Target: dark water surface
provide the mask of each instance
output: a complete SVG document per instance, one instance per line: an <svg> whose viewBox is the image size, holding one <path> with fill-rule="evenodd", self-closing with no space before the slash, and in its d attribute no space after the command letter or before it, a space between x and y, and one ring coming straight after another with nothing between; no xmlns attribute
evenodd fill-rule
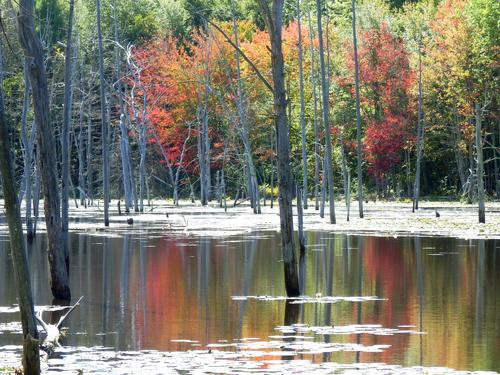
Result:
<svg viewBox="0 0 500 375"><path fill-rule="evenodd" d="M154 349L164 351L207 349L207 345L231 343L250 338L271 342L275 336L287 335L290 329L276 330L279 326L304 323L303 336L310 336L313 343L359 344L365 346L390 345L377 352L357 351L311 352L294 356L315 362L332 361L343 363L362 362L380 362L410 366L444 366L462 370L500 370L500 241L463 240L443 238L394 238L336 235L325 233L307 233L308 246L305 264L305 295L319 298L317 302L301 304L299 310L290 312L283 300L234 299L233 296L281 296L285 295L279 240L275 233L253 233L221 239L199 238L170 238L155 232L142 231L109 238L71 233L71 289L74 297L85 296L82 305L73 312L68 323L70 333L64 341L65 346L102 346L125 350ZM51 305L52 301L48 283L44 238L40 237L29 253L36 305ZM8 307L17 303L7 237L0 237L0 306ZM377 296L379 300L324 302L323 296ZM0 346L21 344L19 333L0 331ZM354 324L380 329L376 334L341 328ZM18 315L0 311L0 325L16 320ZM323 331L312 333L311 329L326 326L339 328L339 332ZM44 320L56 319L55 313L45 312ZM396 329L387 332L379 328Z"/></svg>

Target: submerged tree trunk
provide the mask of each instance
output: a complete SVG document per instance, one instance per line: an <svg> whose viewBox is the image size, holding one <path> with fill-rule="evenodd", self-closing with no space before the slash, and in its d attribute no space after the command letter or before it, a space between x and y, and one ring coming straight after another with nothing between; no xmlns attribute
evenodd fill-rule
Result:
<svg viewBox="0 0 500 375"><path fill-rule="evenodd" d="M1 37L0 40L0 171L1 173L6 217L9 228L10 242L12 261L18 292L18 298L23 334L23 353L22 358L24 374L40 374L39 339L35 318L30 279L30 275L24 240L20 211L20 207L15 186L15 177L10 147L10 138L8 126L6 121L3 97L3 71L2 50Z"/></svg>
<svg viewBox="0 0 500 375"><path fill-rule="evenodd" d="M325 161L324 163L325 167L324 174L327 179L327 188L329 193L330 223L335 224L336 222L335 213L334 190L334 184L332 162L332 151L330 130L329 121L329 85L326 76L325 60L323 46L323 36L321 18L321 0L316 0L318 30L319 48L320 63L322 87L322 101L323 119L325 131Z"/></svg>
<svg viewBox="0 0 500 375"><path fill-rule="evenodd" d="M69 164L70 154L70 150L69 131L71 118L73 85L72 74L72 32L73 22L74 0L70 0L66 47L65 54L64 81L64 99L63 118L62 141L62 160L61 199L62 216L61 221L62 231L62 240L64 248L68 248L68 227L69 205L69 173L70 168Z"/></svg>
<svg viewBox="0 0 500 375"><path fill-rule="evenodd" d="M287 115L286 112L287 102L284 79L284 63L282 51L282 19L284 0L273 0L271 11L266 0L258 0L259 5L268 31L271 43L271 54L273 80L274 112L277 136L278 172L280 218L282 253L283 259L286 291L288 296L296 296L300 294L294 241L292 207L292 200L293 178L290 162L290 145Z"/></svg>
<svg viewBox="0 0 500 375"><path fill-rule="evenodd" d="M484 172L483 149L483 145L481 131L482 113L482 109L478 103L476 103L475 108L476 124L475 128L477 160L477 181L478 203L478 209L479 223L485 223L485 219L484 186Z"/></svg>
<svg viewBox="0 0 500 375"><path fill-rule="evenodd" d="M353 40L354 57L355 79L355 89L356 111L356 126L357 148L357 175L358 193L359 215L360 219L364 217L363 204L363 194L362 171L362 133L361 124L360 105L359 82L359 70L357 46L356 16L356 0L352 0L352 18Z"/></svg>
<svg viewBox="0 0 500 375"><path fill-rule="evenodd" d="M51 125L48 86L44 62L42 45L35 31L33 16L33 0L20 0L17 20L20 43L24 50L25 57L28 62L28 69L33 98L35 120L39 129L37 135L40 170L44 189L44 204L48 243L48 253L51 277L51 289L55 298L69 300L71 296L68 277L69 267L69 255L67 254L61 241L61 226L59 193L57 184L58 180L56 170L55 144Z"/></svg>
<svg viewBox="0 0 500 375"><path fill-rule="evenodd" d="M103 179L104 216L104 225L109 227L109 201L110 197L109 176L109 157L108 134L108 124L106 114L106 107L104 73L103 51L101 25L101 19L100 0L96 0L96 6L98 46L98 52L100 88L100 103L101 117L102 135L101 133L102 141Z"/></svg>

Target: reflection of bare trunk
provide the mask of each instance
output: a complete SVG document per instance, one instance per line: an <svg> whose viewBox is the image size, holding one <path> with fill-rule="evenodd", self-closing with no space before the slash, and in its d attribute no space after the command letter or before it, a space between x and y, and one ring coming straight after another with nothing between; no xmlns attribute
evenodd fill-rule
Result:
<svg viewBox="0 0 500 375"><path fill-rule="evenodd" d="M475 302L474 325L474 334L476 339L479 339L482 331L481 328L484 321L484 300L485 274L484 276L485 270L486 261L485 254L485 239L479 239L478 242L477 264L476 271L476 295Z"/></svg>
<svg viewBox="0 0 500 375"><path fill-rule="evenodd" d="M362 279L363 273L362 260L363 254L362 241L361 237L357 237L358 245L358 255L357 264L358 278L357 282L358 286L357 295L361 297L362 295ZM361 326L362 310L362 302L357 302L357 316L356 323ZM356 362L359 363L360 361L360 351L356 351ZM356 334L356 343L360 345L360 334Z"/></svg>
<svg viewBox="0 0 500 375"><path fill-rule="evenodd" d="M26 249L25 249L19 203L16 192L12 156L9 145L10 141L9 128L5 118L3 95L3 70L2 47L0 38L0 167L6 216L9 228L11 253L19 299L19 304L23 334L23 354L22 358L24 373L29 374L40 374L40 368L38 335L34 309ZM29 9L24 10L24 17L31 16L32 2ZM26 1L21 1L21 6L27 6Z"/></svg>
<svg viewBox="0 0 500 375"><path fill-rule="evenodd" d="M421 238L417 236L415 239L415 251L416 263L417 281L417 285L419 305L419 331L423 333L423 299L424 281L423 276L422 253L422 249ZM420 335L419 341L420 349L420 359L419 363L421 367L423 363L423 345L422 336L424 335Z"/></svg>
<svg viewBox="0 0 500 375"><path fill-rule="evenodd" d="M481 132L482 113L482 109L477 102L475 106L476 118L476 124L475 128L476 136L477 168L477 182L478 204L479 223L485 223L485 211L484 194L485 196L484 187L484 173L483 150L483 144Z"/></svg>

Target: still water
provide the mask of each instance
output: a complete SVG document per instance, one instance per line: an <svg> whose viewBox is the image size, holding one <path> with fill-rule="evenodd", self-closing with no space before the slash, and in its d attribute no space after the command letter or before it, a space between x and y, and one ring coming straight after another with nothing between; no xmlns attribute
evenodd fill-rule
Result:
<svg viewBox="0 0 500 375"><path fill-rule="evenodd" d="M314 344L360 345L367 348L382 345L380 350L323 351L314 349L296 356L313 362L332 361L342 363L365 362L381 362L406 366L443 366L461 370L500 370L500 240L463 240L444 238L393 238L307 233L308 248L303 268L305 295L314 297L290 315L284 300L272 298L239 298L243 296L281 296L285 295L278 234L262 232L224 238L172 238L158 232L143 230L110 237L74 233L70 235L71 253L71 288L74 297L85 296L81 306L73 312L68 322L69 333L63 344L67 346L101 346L124 350L142 350L179 351L214 348L221 350L236 350L227 343L257 340L271 343L276 336L283 339L294 329ZM36 305L51 305L52 301L48 283L48 267L44 252L45 238L40 236L29 252ZM7 237L0 237L0 306L8 307L17 303ZM20 343L20 334L0 330L0 347ZM17 314L0 312L0 327L17 319ZM325 296L353 297L365 295L366 299L340 299L334 303L325 303ZM56 319L53 313L45 312L44 320Z"/></svg>

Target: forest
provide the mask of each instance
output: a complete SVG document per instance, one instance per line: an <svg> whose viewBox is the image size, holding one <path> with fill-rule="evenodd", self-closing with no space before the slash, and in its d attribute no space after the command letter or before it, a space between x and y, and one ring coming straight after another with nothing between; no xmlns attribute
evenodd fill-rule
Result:
<svg viewBox="0 0 500 375"><path fill-rule="evenodd" d="M50 355L58 344L60 326L81 300L55 325L44 322L33 301L32 253L41 231L48 254L47 284L56 301L74 301L74 232L92 214L91 229L115 232L117 223L147 231L161 209L161 222L171 229L185 221L181 232L210 230L253 225L269 230L268 217L279 215L279 230L284 292L290 298L300 298L308 291L302 266L311 260L304 257L314 231L399 233L487 239L499 238L500 160L499 68L500 54L500 3L494 0L133 0L0 0L0 160L3 211L0 232L8 234L22 324L24 373L40 373L38 323L49 336L40 347ZM201 215L197 220L186 221L185 215ZM57 333L53 340L48 332L55 326ZM498 362L486 370L500 371ZM478 243L483 255L485 242Z"/></svg>

